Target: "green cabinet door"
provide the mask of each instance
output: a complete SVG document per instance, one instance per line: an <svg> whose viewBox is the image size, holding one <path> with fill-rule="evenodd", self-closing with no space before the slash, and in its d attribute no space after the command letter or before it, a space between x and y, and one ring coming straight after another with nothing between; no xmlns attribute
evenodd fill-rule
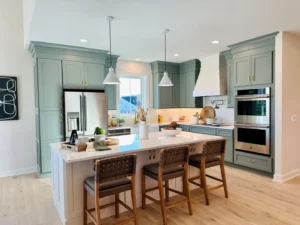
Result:
<svg viewBox="0 0 300 225"><path fill-rule="evenodd" d="M195 98L193 96L193 91L196 83L195 72L189 72L187 73L186 73L184 77L185 77L185 98L186 106L184 107L193 108L195 107Z"/></svg>
<svg viewBox="0 0 300 225"><path fill-rule="evenodd" d="M250 57L248 56L246 57L244 57L236 59L233 60L233 69L234 77L233 75L234 81L234 86L242 86L249 85L250 83L250 77L251 73L250 68Z"/></svg>
<svg viewBox="0 0 300 225"><path fill-rule="evenodd" d="M226 137L222 137L226 139L226 144L225 157L225 161L228 162L233 163L234 154L233 139L234 138Z"/></svg>
<svg viewBox="0 0 300 225"><path fill-rule="evenodd" d="M84 64L85 72L85 81L86 81L85 85L85 89L104 89L104 83L103 85L104 77L104 65L93 63L86 63Z"/></svg>
<svg viewBox="0 0 300 225"><path fill-rule="evenodd" d="M256 85L263 84L270 84L273 82L272 71L273 66L272 65L272 52L265 52L267 53L263 53L254 55L251 56L251 80L250 78L251 83Z"/></svg>
<svg viewBox="0 0 300 225"><path fill-rule="evenodd" d="M159 74L157 73L153 73L152 80L153 99L153 108L157 109L160 108L160 96L158 84L159 84Z"/></svg>
<svg viewBox="0 0 300 225"><path fill-rule="evenodd" d="M181 108L185 108L187 107L186 104L186 78L185 74L181 74L180 85L180 106Z"/></svg>
<svg viewBox="0 0 300 225"><path fill-rule="evenodd" d="M169 86L171 87L166 86L168 87L159 87L159 96L160 104L159 108L172 108L173 104L173 87ZM162 79L163 75L163 73L159 73L159 82ZM169 74L169 77L171 81L172 79L172 74Z"/></svg>
<svg viewBox="0 0 300 225"><path fill-rule="evenodd" d="M228 100L227 107L230 108L234 108L235 103L234 100L234 92L233 75L233 67L232 60L229 60L227 63L227 92Z"/></svg>
<svg viewBox="0 0 300 225"><path fill-rule="evenodd" d="M84 68L85 66L83 62L63 61L63 87L66 88L79 89L83 89L85 86L85 70Z"/></svg>
<svg viewBox="0 0 300 225"><path fill-rule="evenodd" d="M63 141L64 135L64 131L63 133L64 126L63 113L60 109L55 111L49 111L41 112L40 115L40 131L41 137L40 141L41 147L41 172L44 173L51 172L51 149L49 145L51 143L59 142Z"/></svg>
<svg viewBox="0 0 300 225"><path fill-rule="evenodd" d="M172 97L173 103L172 107L175 108L179 108L180 106L180 74L173 73L172 76L173 87L172 88Z"/></svg>
<svg viewBox="0 0 300 225"><path fill-rule="evenodd" d="M36 99L39 99L40 110L60 110L62 106L62 77L61 62L60 60L42 59L38 59L38 73L37 71L38 87L39 97Z"/></svg>

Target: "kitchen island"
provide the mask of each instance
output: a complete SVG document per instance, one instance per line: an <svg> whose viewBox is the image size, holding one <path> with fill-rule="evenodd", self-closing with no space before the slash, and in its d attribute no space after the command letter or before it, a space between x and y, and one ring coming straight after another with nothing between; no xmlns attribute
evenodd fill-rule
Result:
<svg viewBox="0 0 300 225"><path fill-rule="evenodd" d="M135 153L137 156L137 178L136 185L137 207L141 206L141 185L140 180L142 166L159 161L159 153L161 149L171 147L186 145L194 145L192 154L203 151L201 150L204 142L222 139L221 137L209 135L186 132L182 132L175 137L165 137L162 132L154 132L149 134L149 139L145 140L140 140L138 135L134 134L130 135L119 136L119 145L111 146L111 150L103 151L94 151L92 143L88 143L87 151L83 152L74 152L61 149L61 143L51 144L52 164L53 200L55 206L63 224L66 225L83 225L83 181L88 177L94 175L94 159L119 156L127 154L131 154ZM175 189L182 190L182 179L179 178L174 180L170 181L170 186ZM127 203L126 204L131 205L131 199L130 192L120 193L120 199ZM101 219L115 214L113 208L108 208L101 211ZM112 202L115 198L112 196L101 199L101 204ZM157 186L157 183L149 178L147 181L147 187L152 187ZM192 176L200 172L196 169L190 168L189 175ZM94 207L94 200L89 196L88 203L88 207ZM153 197L158 199L158 193L152 192ZM126 210L120 206L120 212ZM191 185L191 190L197 186ZM147 201L148 205L152 201Z"/></svg>

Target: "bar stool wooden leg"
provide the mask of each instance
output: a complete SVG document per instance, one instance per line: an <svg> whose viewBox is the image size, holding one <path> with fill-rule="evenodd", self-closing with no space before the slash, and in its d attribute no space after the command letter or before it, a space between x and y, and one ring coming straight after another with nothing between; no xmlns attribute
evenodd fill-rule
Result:
<svg viewBox="0 0 300 225"><path fill-rule="evenodd" d="M168 203L169 199L169 189L168 191L169 185L169 180L166 180L165 183L165 190L166 200Z"/></svg>
<svg viewBox="0 0 300 225"><path fill-rule="evenodd" d="M96 220L97 224L95 225L101 225L100 209L100 200L99 191L95 191L95 204ZM93 190L99 190L99 184L97 183L95 185L95 189Z"/></svg>
<svg viewBox="0 0 300 225"><path fill-rule="evenodd" d="M138 217L137 213L136 200L136 180L135 173L132 177L132 187L131 191L132 203L133 212L135 221L135 225L138 225Z"/></svg>
<svg viewBox="0 0 300 225"><path fill-rule="evenodd" d="M118 218L119 218L119 193L117 194L115 194L115 217Z"/></svg>
<svg viewBox="0 0 300 225"><path fill-rule="evenodd" d="M87 190L85 189L85 185L83 185L84 194L83 192L84 200L83 198L84 206L84 211L83 209L84 215L84 220L83 224L86 225L87 225L87 212L86 214L87 206Z"/></svg>
<svg viewBox="0 0 300 225"><path fill-rule="evenodd" d="M225 196L227 199L228 197L228 193L227 184L225 172L224 159L224 155L222 155L221 163L220 166L222 178L223 185Z"/></svg>
<svg viewBox="0 0 300 225"><path fill-rule="evenodd" d="M167 225L166 214L165 202L164 195L163 185L162 176L163 172L162 174L162 170L163 169L159 168L159 173L158 184L160 197L161 207L162 214L163 220L163 225Z"/></svg>
<svg viewBox="0 0 300 225"><path fill-rule="evenodd" d="M206 205L209 205L208 191L207 187L206 176L206 166L205 168L206 157L202 157L201 160L201 176L203 183L204 192L205 196Z"/></svg>
<svg viewBox="0 0 300 225"><path fill-rule="evenodd" d="M145 176L143 171L143 169L141 174L142 174L141 184L142 182L142 208L143 210L146 209L146 198L145 196L146 192L145 194L146 186L146 181Z"/></svg>
<svg viewBox="0 0 300 225"><path fill-rule="evenodd" d="M188 166L187 163L184 167L185 173L184 177L184 181L185 185L183 186L185 187L184 190L186 192L184 192L188 200L188 204L189 212L190 215L193 215L191 203L190 190L189 186L188 173Z"/></svg>

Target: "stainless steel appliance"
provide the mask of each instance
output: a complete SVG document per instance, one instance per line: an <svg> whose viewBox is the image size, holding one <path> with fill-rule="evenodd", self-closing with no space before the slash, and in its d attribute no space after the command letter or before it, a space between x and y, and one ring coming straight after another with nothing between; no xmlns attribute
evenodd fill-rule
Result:
<svg viewBox="0 0 300 225"><path fill-rule="evenodd" d="M266 155L270 155L270 87L265 88L242 90L237 90L235 98L236 103L235 108L235 146L236 150L247 151Z"/></svg>
<svg viewBox="0 0 300 225"><path fill-rule="evenodd" d="M70 137L72 130L77 130L78 135L84 136L85 135L93 135L95 127L101 127L107 131L108 121L108 116L107 95L101 90L97 91L81 90L64 90L64 98L65 132L65 137L68 138Z"/></svg>
<svg viewBox="0 0 300 225"><path fill-rule="evenodd" d="M245 90L237 90L235 98L236 103L235 108L235 122L239 124L258 124L269 125L270 121L270 87L265 88Z"/></svg>

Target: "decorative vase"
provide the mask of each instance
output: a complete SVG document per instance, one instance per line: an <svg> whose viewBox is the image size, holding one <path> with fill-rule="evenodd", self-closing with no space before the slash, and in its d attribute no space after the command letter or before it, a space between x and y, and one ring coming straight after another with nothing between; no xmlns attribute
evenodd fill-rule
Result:
<svg viewBox="0 0 300 225"><path fill-rule="evenodd" d="M199 122L199 117L197 116L193 116L193 124L198 124Z"/></svg>
<svg viewBox="0 0 300 225"><path fill-rule="evenodd" d="M105 139L105 135L94 135L95 142L96 141L106 140Z"/></svg>
<svg viewBox="0 0 300 225"><path fill-rule="evenodd" d="M148 139L149 137L148 129L148 125L147 125L146 121L141 121L139 127L139 135L140 139Z"/></svg>

